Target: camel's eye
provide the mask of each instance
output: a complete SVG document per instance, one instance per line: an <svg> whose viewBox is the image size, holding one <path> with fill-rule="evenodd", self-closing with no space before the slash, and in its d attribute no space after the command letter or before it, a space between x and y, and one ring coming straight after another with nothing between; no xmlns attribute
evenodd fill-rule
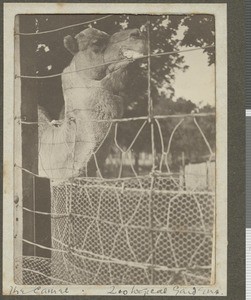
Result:
<svg viewBox="0 0 251 300"><path fill-rule="evenodd" d="M131 32L130 37L136 38L140 38L140 31L138 30L134 30L136 31Z"/></svg>
<svg viewBox="0 0 251 300"><path fill-rule="evenodd" d="M100 40L96 39L98 40L93 40L92 44L95 45L99 46L100 45L102 44L102 40Z"/></svg>

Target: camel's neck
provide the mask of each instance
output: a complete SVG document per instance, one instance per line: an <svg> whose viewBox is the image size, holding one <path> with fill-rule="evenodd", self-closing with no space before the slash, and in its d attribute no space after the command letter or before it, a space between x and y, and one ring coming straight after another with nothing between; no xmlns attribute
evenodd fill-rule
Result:
<svg viewBox="0 0 251 300"><path fill-rule="evenodd" d="M79 51L73 58L69 66L64 69L62 77L62 87L64 96L65 104L65 112L66 114L72 110L82 108L80 107L87 104L81 103L87 99L88 99L87 94L90 93L90 89L100 87L100 83L99 80L103 78L105 75L106 66L94 67L97 65L103 64L103 53L96 53L89 50Z"/></svg>
<svg viewBox="0 0 251 300"><path fill-rule="evenodd" d="M93 93L93 89L96 89L101 87L100 81L87 78L83 77L78 71L80 67L76 68L76 61L73 59L71 63L68 67L64 69L62 76L62 86L65 103L65 114L66 116L72 113L74 114L74 111L86 109L91 105L90 100L91 99L90 94Z"/></svg>
<svg viewBox="0 0 251 300"><path fill-rule="evenodd" d="M88 50L84 50L86 51L79 51L73 58L71 64L74 64L76 70L81 78L83 79L98 80L102 79L105 75L106 66L103 66L104 61L104 57L103 53L96 53L92 51Z"/></svg>

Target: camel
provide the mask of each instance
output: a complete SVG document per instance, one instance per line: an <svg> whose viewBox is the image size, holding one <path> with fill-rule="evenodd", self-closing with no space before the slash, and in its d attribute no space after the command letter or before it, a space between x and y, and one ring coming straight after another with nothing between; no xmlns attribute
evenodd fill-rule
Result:
<svg viewBox="0 0 251 300"><path fill-rule="evenodd" d="M122 118L123 114L123 90L128 79L127 67L132 61L125 58L133 58L144 55L146 51L146 44L145 39L138 29L120 31L110 36L106 33L93 28L89 28L82 31L74 37L68 36L64 38L64 47L74 56L69 66L65 68L61 76L64 99L64 107L62 111L60 120L50 120L44 109L39 109L39 163L39 175L58 181L62 181L79 176L96 176L97 162L103 164L109 151L112 123L108 120Z"/></svg>

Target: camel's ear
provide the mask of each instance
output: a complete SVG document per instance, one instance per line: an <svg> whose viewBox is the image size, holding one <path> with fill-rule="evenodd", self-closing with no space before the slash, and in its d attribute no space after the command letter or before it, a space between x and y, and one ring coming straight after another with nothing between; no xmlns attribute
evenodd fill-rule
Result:
<svg viewBox="0 0 251 300"><path fill-rule="evenodd" d="M74 55L79 51L78 47L78 43L76 39L69 35L64 38L64 45L67 50L73 55Z"/></svg>
<svg viewBox="0 0 251 300"><path fill-rule="evenodd" d="M87 48L89 39L91 38L87 36L84 34L84 30L83 32L81 32L75 36L75 39L77 43L78 50L81 51L85 50Z"/></svg>
<svg viewBox="0 0 251 300"><path fill-rule="evenodd" d="M78 47L79 51L83 51L89 47L90 47L95 51L101 51L105 48L107 44L109 39L109 35L106 33L97 29L93 28L87 28L75 36L76 41L77 39Z"/></svg>

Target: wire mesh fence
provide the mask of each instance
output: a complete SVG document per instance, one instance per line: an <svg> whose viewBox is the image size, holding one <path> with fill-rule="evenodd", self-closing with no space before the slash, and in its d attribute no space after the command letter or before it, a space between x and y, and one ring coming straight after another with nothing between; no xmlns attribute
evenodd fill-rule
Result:
<svg viewBox="0 0 251 300"><path fill-rule="evenodd" d="M47 125L42 119L36 122L20 119L18 123L28 125L39 125L39 174L35 174L20 166L16 166L32 176L49 178L51 191L51 212L36 211L22 206L23 210L32 214L51 216L51 248L23 238L23 243L50 251L50 257L28 256L16 257L16 267L15 275L16 283L29 285L70 284L80 285L89 284L109 285L107 284L206 285L213 282L215 182L214 167L209 173L207 168L196 179L185 172L185 162L178 161L179 169L175 173L171 164L176 154L172 149L175 139L186 136L186 121L200 139L208 153L208 165L214 158L214 153L200 120L214 117L213 113L174 115L155 115L151 95L151 60L155 55L151 54L149 45L150 35L148 26L148 54L144 56L148 62L148 116L123 119L111 114L109 119L89 117L93 112L88 111L88 122L82 118L81 110L71 107L67 112L65 121ZM136 128L129 144L122 146L119 139L122 124ZM148 162L144 159L140 161L135 150L135 145L142 142L142 137L149 139L149 146L143 154L148 154ZM79 95L79 86L76 88L76 80L72 80L71 93ZM108 154L103 146L108 144L113 147L109 157L105 160ZM44 159L43 151L49 152L48 159ZM196 149L196 140L190 141ZM48 126L50 126L49 134L45 133ZM102 90L101 96L108 92Z"/></svg>
<svg viewBox="0 0 251 300"><path fill-rule="evenodd" d="M207 191L185 191L179 185L179 180L171 175L124 179L117 181L94 179L77 179L72 183L67 182L52 186L52 240L51 259L35 257L25 257L23 263L23 284L58 284L62 283L77 284L211 284L213 238L214 210L214 193Z"/></svg>
<svg viewBox="0 0 251 300"><path fill-rule="evenodd" d="M52 238L51 259L35 257L24 257L23 266L23 284L30 284L102 284L203 284L211 284L213 238L214 210L214 193L207 191L185 191L179 185L179 180L171 175L124 179L117 181L113 181L98 179L77 179L72 183L67 182L52 186Z"/></svg>

